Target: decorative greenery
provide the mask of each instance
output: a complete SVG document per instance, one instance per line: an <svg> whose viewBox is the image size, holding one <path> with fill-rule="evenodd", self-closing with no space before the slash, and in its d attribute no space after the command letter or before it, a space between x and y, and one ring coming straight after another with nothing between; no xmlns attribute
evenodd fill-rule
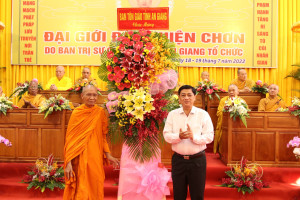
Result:
<svg viewBox="0 0 300 200"><path fill-rule="evenodd" d="M46 188L50 189L52 191L56 188L63 189L65 188L64 171L63 167L58 167L57 163L53 162L54 156L51 154L45 162L41 159L38 159L35 164L30 171L27 171L28 175L25 175L21 183L25 183L29 184L27 188L27 190L29 190L33 188L38 189L42 192L44 192Z"/></svg>
<svg viewBox="0 0 300 200"><path fill-rule="evenodd" d="M259 190L265 187L269 187L267 183L263 182L261 179L263 175L263 168L256 164L247 164L247 160L243 156L241 160L241 161L235 165L234 164L233 168L229 171L224 172L230 177L228 178L223 178L221 187L237 188L238 192L243 192L241 193L245 194L248 192L250 194L256 190Z"/></svg>
<svg viewBox="0 0 300 200"><path fill-rule="evenodd" d="M234 119L232 120L236 120L236 117L238 117L242 120L243 124L247 127L246 117L249 117L248 111L250 111L250 109L248 109L248 105L247 104L242 98L238 97L232 97L234 98L229 98L227 99L229 100L225 101L225 105L223 111L224 112L228 112L230 113L230 117Z"/></svg>
<svg viewBox="0 0 300 200"><path fill-rule="evenodd" d="M17 87L13 90L15 91L8 97L17 97L18 101L20 101L20 100L25 93L28 92L29 84L31 82L27 81L23 82L25 83L17 83ZM38 84L38 90L43 90L43 88L41 84L39 82ZM38 80L36 79L31 80L34 81L38 82Z"/></svg>
<svg viewBox="0 0 300 200"><path fill-rule="evenodd" d="M70 110L71 110L69 103L69 100L66 99L59 94L60 95L56 95L53 97L51 97L45 101L41 107L39 107L39 113L40 113L44 112L45 114L44 118L45 118L50 114L55 111Z"/></svg>
<svg viewBox="0 0 300 200"><path fill-rule="evenodd" d="M300 81L300 64L296 64L291 66L297 66L298 68L297 69L292 71L293 72L289 72L291 73L284 78L286 78L291 77L295 79L296 80ZM299 92L300 92L300 90L295 90Z"/></svg>
<svg viewBox="0 0 300 200"><path fill-rule="evenodd" d="M6 114L8 109L13 109L13 102L8 99L10 98L6 97L3 93L1 97L0 95L0 115L2 112L5 116Z"/></svg>
<svg viewBox="0 0 300 200"><path fill-rule="evenodd" d="M207 94L208 95L210 100L214 99L212 98L212 94L216 94L215 95L220 101L220 98L218 94L215 92L227 92L224 89L220 88L217 87L216 83L213 82L206 79L204 81L198 82L198 86L195 87L196 91L197 89L197 93L199 92L203 92Z"/></svg>
<svg viewBox="0 0 300 200"><path fill-rule="evenodd" d="M258 80L258 82L257 80L255 84L252 88L253 93L254 92L258 92L263 94L267 94L268 92L268 84L266 83L263 84L261 80Z"/></svg>

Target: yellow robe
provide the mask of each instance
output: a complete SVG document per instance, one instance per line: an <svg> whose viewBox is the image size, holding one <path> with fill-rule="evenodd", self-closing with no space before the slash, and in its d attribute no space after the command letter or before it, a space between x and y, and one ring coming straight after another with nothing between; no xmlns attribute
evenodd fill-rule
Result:
<svg viewBox="0 0 300 200"><path fill-rule="evenodd" d="M72 80L69 78L64 76L61 80L57 80L59 79L56 77L52 77L48 82L45 88L47 90L49 90L51 85L54 84L55 84L58 90L67 90L71 88L72 88Z"/></svg>
<svg viewBox="0 0 300 200"><path fill-rule="evenodd" d="M285 108L287 107L284 101L278 97L276 97L273 99L272 99L269 97L265 98L264 98L260 100L258 107L258 111L266 111L273 112L277 110L277 109L281 107L281 108Z"/></svg>
<svg viewBox="0 0 300 200"><path fill-rule="evenodd" d="M244 81L243 82L238 79L234 79L231 83L232 84L237 85L238 89L241 90L245 88L246 87L250 88L251 89L255 84L256 83L252 80L246 79L248 80Z"/></svg>
<svg viewBox="0 0 300 200"><path fill-rule="evenodd" d="M21 108L25 103L23 102L25 101L23 100L28 101L33 105L37 107L40 107L46 99L42 95L38 94L35 96L28 94L29 95L24 95L20 101L18 103L18 107L20 107Z"/></svg>
<svg viewBox="0 0 300 200"><path fill-rule="evenodd" d="M220 152L222 144L221 142L222 132L222 127L223 115L223 111L225 104L226 101L228 100L229 96L226 96L221 99L218 107L217 114L218 119L215 133L214 142L214 150L213 148L214 153Z"/></svg>
<svg viewBox="0 0 300 200"><path fill-rule="evenodd" d="M222 134L222 126L223 114L223 110L225 105L225 101L227 101L229 97L230 96L226 96L221 99L218 107L217 114L218 119L215 133L214 142L214 150L213 148L214 153L216 153L218 152L220 148L219 148L221 136Z"/></svg>
<svg viewBox="0 0 300 200"><path fill-rule="evenodd" d="M90 108L85 105L82 105L73 111L68 126L64 151L64 161L65 165L71 161L73 169L73 173L74 177L69 180L65 177L66 183L63 199L66 200L104 200L104 193L103 189L105 176L103 167L105 152L110 152L106 138L108 122L104 109L97 106Z"/></svg>
<svg viewBox="0 0 300 200"><path fill-rule="evenodd" d="M85 78L80 77L80 78L77 79L75 83L80 82ZM95 79L91 77L89 77L88 82L93 81L95 81L96 84L96 79Z"/></svg>

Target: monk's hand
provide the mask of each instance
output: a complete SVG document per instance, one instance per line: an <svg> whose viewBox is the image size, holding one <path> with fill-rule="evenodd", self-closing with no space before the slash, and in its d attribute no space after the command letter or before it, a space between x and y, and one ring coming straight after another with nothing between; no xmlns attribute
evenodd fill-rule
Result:
<svg viewBox="0 0 300 200"><path fill-rule="evenodd" d="M187 129L186 133L187 131L186 135L187 134L189 139L193 140L193 133L188 123L187 125Z"/></svg>
<svg viewBox="0 0 300 200"><path fill-rule="evenodd" d="M53 83L50 87L50 90L56 91L57 89L56 85L54 84Z"/></svg>
<svg viewBox="0 0 300 200"><path fill-rule="evenodd" d="M111 162L114 168L118 168L119 166L119 160L118 159L113 157L110 153L106 153L106 155L107 159Z"/></svg>
<svg viewBox="0 0 300 200"><path fill-rule="evenodd" d="M180 139L188 139L189 137L187 131L182 131L181 127L180 129L179 136Z"/></svg>
<svg viewBox="0 0 300 200"><path fill-rule="evenodd" d="M68 180L71 178L69 177L73 177L72 171L73 173L73 171L71 162L69 162L66 167L64 171L65 174Z"/></svg>
<svg viewBox="0 0 300 200"><path fill-rule="evenodd" d="M249 87L245 87L243 90L243 92L251 92L251 89Z"/></svg>

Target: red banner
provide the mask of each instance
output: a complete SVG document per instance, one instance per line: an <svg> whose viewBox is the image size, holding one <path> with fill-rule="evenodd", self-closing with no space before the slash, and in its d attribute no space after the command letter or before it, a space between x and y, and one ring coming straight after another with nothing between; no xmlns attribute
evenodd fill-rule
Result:
<svg viewBox="0 0 300 200"><path fill-rule="evenodd" d="M160 7L158 8L118 8L117 11L118 26L118 30L137 30L141 29L160 30L168 30L169 28L169 7Z"/></svg>

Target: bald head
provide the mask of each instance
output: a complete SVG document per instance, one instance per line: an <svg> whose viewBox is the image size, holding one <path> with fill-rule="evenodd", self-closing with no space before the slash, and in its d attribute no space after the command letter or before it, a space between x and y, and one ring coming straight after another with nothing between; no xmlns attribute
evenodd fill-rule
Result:
<svg viewBox="0 0 300 200"><path fill-rule="evenodd" d="M205 79L209 80L209 73L207 71L203 71L201 74L201 75L202 80L206 80Z"/></svg>
<svg viewBox="0 0 300 200"><path fill-rule="evenodd" d="M239 68L237 72L238 74L238 79L241 81L245 81L247 78L247 73L245 69L241 68L240 69Z"/></svg>
<svg viewBox="0 0 300 200"><path fill-rule="evenodd" d="M82 79L89 79L91 74L91 72L90 68L86 67L82 69Z"/></svg>
<svg viewBox="0 0 300 200"><path fill-rule="evenodd" d="M62 79L65 73L65 70L63 66L60 65L56 67L56 76L60 81Z"/></svg>
<svg viewBox="0 0 300 200"><path fill-rule="evenodd" d="M95 86L89 84L83 88L81 96L84 104L88 107L93 107L97 101L98 96L97 89Z"/></svg>
<svg viewBox="0 0 300 200"><path fill-rule="evenodd" d="M38 91L38 82L34 81L32 81L29 83L28 92L29 94L35 96L37 95Z"/></svg>
<svg viewBox="0 0 300 200"><path fill-rule="evenodd" d="M278 95L279 91L279 86L275 84L272 84L268 87L269 95L271 98L274 98Z"/></svg>
<svg viewBox="0 0 300 200"><path fill-rule="evenodd" d="M228 86L228 91L229 97L233 97L238 96L239 92L238 87L236 85L232 84Z"/></svg>

